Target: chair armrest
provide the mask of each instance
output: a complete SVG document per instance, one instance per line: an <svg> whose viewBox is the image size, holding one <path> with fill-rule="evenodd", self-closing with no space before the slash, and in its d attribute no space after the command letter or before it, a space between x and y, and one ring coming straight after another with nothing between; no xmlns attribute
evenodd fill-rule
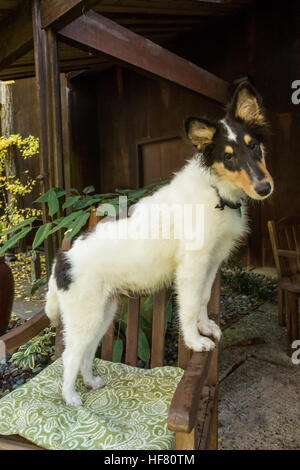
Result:
<svg viewBox="0 0 300 470"><path fill-rule="evenodd" d="M300 257L300 252L293 250L277 249L278 256L289 258L295 258Z"/></svg>
<svg viewBox="0 0 300 470"><path fill-rule="evenodd" d="M4 342L7 353L11 352L25 343L36 335L45 328L51 324L43 309L37 314L32 317L32 318L22 325L11 330L3 336L0 336L0 341Z"/></svg>
<svg viewBox="0 0 300 470"><path fill-rule="evenodd" d="M208 372L212 357L212 351L207 352L194 352L175 391L170 407L168 417L168 430L190 433L196 424L199 405L202 396L202 392Z"/></svg>

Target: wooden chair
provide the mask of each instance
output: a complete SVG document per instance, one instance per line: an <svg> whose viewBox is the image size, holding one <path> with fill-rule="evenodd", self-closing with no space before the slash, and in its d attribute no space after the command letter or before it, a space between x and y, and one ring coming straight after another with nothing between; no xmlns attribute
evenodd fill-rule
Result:
<svg viewBox="0 0 300 470"><path fill-rule="evenodd" d="M170 406L168 418L168 428L175 432L176 450L217 449L218 423L218 344L215 350L207 353L192 352L186 348L180 335L178 345L178 366L184 369L184 373L177 387ZM164 361L166 298L166 291L161 289L154 297L152 334L151 367L164 366ZM5 343L7 352L11 352L29 340L50 324L43 310L30 320L21 326L14 329L0 338ZM140 297L129 297L128 302L128 316L125 359L126 364L136 366L137 362ZM42 449L18 435L12 436L0 436L0 449L29 450ZM220 275L218 272L212 291L209 307L210 317L219 323L220 299ZM112 361L115 331L113 324L102 340L101 359ZM58 327L56 336L55 355L56 359L61 356L63 349L62 328ZM62 249L67 250L71 244L70 239L64 239Z"/></svg>
<svg viewBox="0 0 300 470"><path fill-rule="evenodd" d="M294 216L288 216L276 222L272 221L268 221L268 227L273 254L278 276L278 306L279 324L283 326L287 323L287 353L290 357L292 353L291 344L297 339L299 339L299 322L298 299L300 296L300 217Z"/></svg>

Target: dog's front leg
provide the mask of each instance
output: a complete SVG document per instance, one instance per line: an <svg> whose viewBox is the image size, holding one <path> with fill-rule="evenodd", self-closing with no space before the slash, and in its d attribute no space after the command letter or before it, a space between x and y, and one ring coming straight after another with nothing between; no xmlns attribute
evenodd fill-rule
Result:
<svg viewBox="0 0 300 470"><path fill-rule="evenodd" d="M193 252L185 255L184 259L179 265L176 272L176 283L178 298L180 323L185 343L190 348L195 351L207 351L215 348L215 343L210 339L199 334L197 323L199 319L199 315L204 313L201 309L201 299L205 284L206 277L210 259L209 257L202 257L200 261Z"/></svg>
<svg viewBox="0 0 300 470"><path fill-rule="evenodd" d="M215 261L211 263L208 267L206 277L202 291L200 303L200 311L198 317L197 325L200 332L205 335L213 337L219 341L221 337L221 331L218 325L214 321L209 319L207 312L207 308L208 304L211 294L212 286L216 276L219 267L219 263Z"/></svg>

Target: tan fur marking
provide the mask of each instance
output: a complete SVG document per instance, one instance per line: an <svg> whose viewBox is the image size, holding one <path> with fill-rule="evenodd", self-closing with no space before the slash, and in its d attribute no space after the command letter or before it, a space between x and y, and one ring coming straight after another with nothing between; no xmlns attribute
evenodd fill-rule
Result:
<svg viewBox="0 0 300 470"><path fill-rule="evenodd" d="M233 154L234 152L232 147L228 145L225 147L225 153Z"/></svg>
<svg viewBox="0 0 300 470"><path fill-rule="evenodd" d="M257 122L262 123L264 120L264 118L260 111L260 109L256 97L252 96L246 89L242 89L240 92L237 100L236 111L235 113L237 117L249 123L253 122Z"/></svg>
<svg viewBox="0 0 300 470"><path fill-rule="evenodd" d="M246 145L250 145L249 144L252 140L252 139L249 135L245 135L244 138L244 142L245 140Z"/></svg>
<svg viewBox="0 0 300 470"><path fill-rule="evenodd" d="M214 127L209 126L204 123L200 121L195 120L190 123L190 127L189 129L188 136L194 145L196 145L199 150L212 141L214 135L216 130Z"/></svg>
<svg viewBox="0 0 300 470"><path fill-rule="evenodd" d="M251 180L247 173L244 169L237 171L232 172L232 171L226 169L223 163L219 162L215 162L213 167L217 172L220 177L225 179L230 182L235 186L242 189L251 197L256 197L257 195L254 185ZM265 180L269 182L273 187L273 180L267 169L264 161L259 164L261 168L265 175Z"/></svg>

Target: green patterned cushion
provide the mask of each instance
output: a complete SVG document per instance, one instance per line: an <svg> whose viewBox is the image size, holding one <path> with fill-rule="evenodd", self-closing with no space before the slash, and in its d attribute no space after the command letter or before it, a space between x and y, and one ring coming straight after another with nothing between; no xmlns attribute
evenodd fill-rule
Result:
<svg viewBox="0 0 300 470"><path fill-rule="evenodd" d="M81 377L77 379L76 388L83 396L83 406L78 408L67 407L62 400L61 395L63 364L61 360L57 360L28 382L0 400L0 434L18 434L42 447L53 449L118 449L123 450L144 449L148 450L157 449L162 450L174 448L174 434L167 429L167 416L170 403L176 387L182 376L182 369L168 366L151 369L143 369L96 359L94 365L94 373L103 377L106 383L105 387L99 390L87 390L83 384Z"/></svg>

